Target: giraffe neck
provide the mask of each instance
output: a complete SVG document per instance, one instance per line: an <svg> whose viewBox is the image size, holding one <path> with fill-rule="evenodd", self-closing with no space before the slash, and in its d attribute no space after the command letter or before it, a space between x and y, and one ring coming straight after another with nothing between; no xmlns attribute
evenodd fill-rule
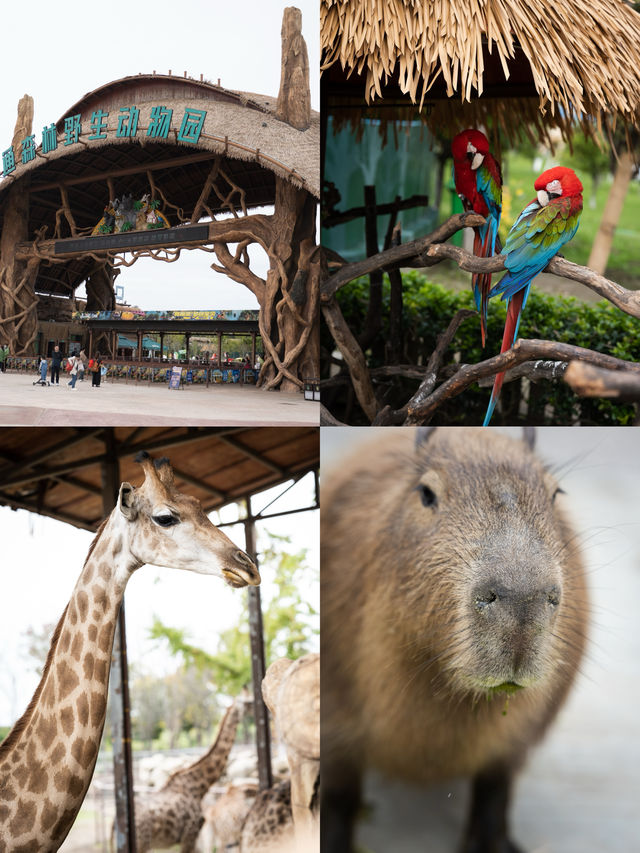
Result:
<svg viewBox="0 0 640 853"><path fill-rule="evenodd" d="M26 711L0 748L0 841L8 843L7 852L20 849L56 851L67 834L81 805L92 777L105 719L110 664L116 621L127 580L138 565L126 549L117 508L98 531L70 600L56 628L41 681Z"/></svg>
<svg viewBox="0 0 640 853"><path fill-rule="evenodd" d="M235 740L237 728L242 713L243 703L237 699L227 710L221 722L215 742L206 754L195 763L187 768L178 771L170 777L165 787L175 790L186 791L192 796L201 799L209 789L220 777L224 771L232 747Z"/></svg>

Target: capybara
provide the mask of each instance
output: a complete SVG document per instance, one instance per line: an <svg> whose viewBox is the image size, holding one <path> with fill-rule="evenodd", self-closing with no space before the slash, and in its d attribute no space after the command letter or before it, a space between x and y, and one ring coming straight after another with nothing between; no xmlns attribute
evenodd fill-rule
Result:
<svg viewBox="0 0 640 853"><path fill-rule="evenodd" d="M368 441L336 471L323 473L321 523L322 853L351 853L362 771L372 767L391 777L421 784L466 776L472 780L471 808L460 849L466 853L514 853L519 850L508 837L507 814L511 782L531 746L539 740L566 698L584 652L588 619L588 601L579 545L563 508L565 498L554 477L534 454L530 443L484 428L387 429L377 443Z"/></svg>

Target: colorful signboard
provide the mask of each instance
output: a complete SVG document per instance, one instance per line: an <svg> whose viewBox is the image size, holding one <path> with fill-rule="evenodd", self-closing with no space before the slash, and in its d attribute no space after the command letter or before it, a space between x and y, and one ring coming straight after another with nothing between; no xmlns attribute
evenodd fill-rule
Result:
<svg viewBox="0 0 640 853"><path fill-rule="evenodd" d="M169 389L179 389L182 381L182 372L183 368L174 365L171 369L171 373L169 381Z"/></svg>
<svg viewBox="0 0 640 853"><path fill-rule="evenodd" d="M155 311L151 310L145 311L133 308L119 311L107 311L81 312L77 311L72 313L72 320L76 321L97 320L136 320L140 321L149 320L173 320L177 321L194 320L237 321L259 321L259 310L246 309L232 310L177 310Z"/></svg>

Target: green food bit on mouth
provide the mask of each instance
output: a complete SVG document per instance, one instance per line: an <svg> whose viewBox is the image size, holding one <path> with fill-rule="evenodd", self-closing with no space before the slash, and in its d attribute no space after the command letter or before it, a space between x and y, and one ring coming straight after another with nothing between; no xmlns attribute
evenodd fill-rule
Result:
<svg viewBox="0 0 640 853"><path fill-rule="evenodd" d="M514 682L505 682L501 684L490 688L490 693L495 694L501 693L505 693L511 695L522 689L522 686Z"/></svg>

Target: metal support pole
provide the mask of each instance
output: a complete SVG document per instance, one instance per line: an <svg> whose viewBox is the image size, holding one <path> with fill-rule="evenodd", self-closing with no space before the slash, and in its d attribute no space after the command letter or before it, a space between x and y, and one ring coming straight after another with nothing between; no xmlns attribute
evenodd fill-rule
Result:
<svg viewBox="0 0 640 853"><path fill-rule="evenodd" d="M254 704L254 712L256 727L256 742L258 757L259 789L263 790L271 787L273 783L271 763L270 734L268 712L262 696L261 686L265 673L264 641L260 591L260 587L248 587L249 618ZM257 564L255 526L251 508L251 497L245 498L247 517L244 522L245 532L246 551Z"/></svg>
<svg viewBox="0 0 640 853"><path fill-rule="evenodd" d="M124 600L119 615L115 634L109 687L111 712L116 810L116 853L136 853L133 789L133 768L131 746L130 708L126 646ZM102 465L103 481L103 503L105 514L110 513L118 498L120 476L114 429L107 428L104 435L105 447L105 458Z"/></svg>

